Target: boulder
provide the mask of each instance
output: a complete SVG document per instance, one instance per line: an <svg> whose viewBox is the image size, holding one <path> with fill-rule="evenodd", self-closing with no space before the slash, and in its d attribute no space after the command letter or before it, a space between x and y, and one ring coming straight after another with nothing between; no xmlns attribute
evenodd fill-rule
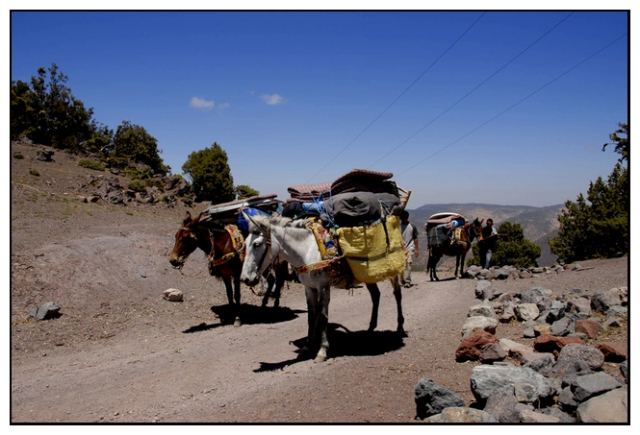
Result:
<svg viewBox="0 0 640 435"><path fill-rule="evenodd" d="M536 304L532 303L523 303L515 306L514 311L519 321L523 321L534 320L539 316L540 312Z"/></svg>
<svg viewBox="0 0 640 435"><path fill-rule="evenodd" d="M482 316L495 319L497 317L495 312L493 308L490 304L486 303L486 299L483 303L472 306L469 310L468 317L478 316Z"/></svg>
<svg viewBox="0 0 640 435"><path fill-rule="evenodd" d="M182 301L183 299L183 294L180 290L173 288L169 288L163 292L163 296L165 300L176 302Z"/></svg>
<svg viewBox="0 0 640 435"><path fill-rule="evenodd" d="M523 410L519 412L520 422L525 423L545 423L556 424L562 422L558 417L529 410Z"/></svg>
<svg viewBox="0 0 640 435"><path fill-rule="evenodd" d="M603 372L597 372L577 376L571 386L574 397L577 402L583 402L594 396L602 394L621 387L622 385L617 379Z"/></svg>
<svg viewBox="0 0 640 435"><path fill-rule="evenodd" d="M501 347L499 343L489 343L481 347L479 359L482 364L491 364L495 362L502 361L507 357L505 350Z"/></svg>
<svg viewBox="0 0 640 435"><path fill-rule="evenodd" d="M468 317L462 329L461 333L463 338L465 338L470 335L477 332L484 331L495 334L498 324L498 320L482 316L471 316L473 317Z"/></svg>
<svg viewBox="0 0 640 435"><path fill-rule="evenodd" d="M421 419L441 413L445 408L456 407L464 407L466 402L450 390L436 383L432 380L428 378L422 378L417 384L415 388L415 400L417 412L417 416Z"/></svg>
<svg viewBox="0 0 640 435"><path fill-rule="evenodd" d="M505 386L507 387L497 389L491 392L487 399L483 410L491 415L500 423L520 423L519 411L516 408L519 403L515 396L513 388L510 386Z"/></svg>
<svg viewBox="0 0 640 435"><path fill-rule="evenodd" d="M590 369L595 370L601 369L604 363L604 354L599 350L594 347L586 346L586 345L570 343L563 347L560 352L557 359L558 363L562 361L571 360L580 360L585 362Z"/></svg>
<svg viewBox="0 0 640 435"><path fill-rule="evenodd" d="M612 342L607 342L605 343L598 343L595 347L603 353L606 362L610 362L619 363L625 361L627 358L627 353L625 349L621 344Z"/></svg>
<svg viewBox="0 0 640 435"><path fill-rule="evenodd" d="M601 324L595 321L591 320L577 320L575 323L575 329L576 333L582 333L586 334L589 339L596 339L601 329Z"/></svg>
<svg viewBox="0 0 640 435"><path fill-rule="evenodd" d="M562 386L572 385L577 377L578 376L592 373L592 371L584 361L578 360L567 360L558 362L543 375L551 379L556 379L560 380Z"/></svg>
<svg viewBox="0 0 640 435"><path fill-rule="evenodd" d="M512 387L516 398L519 402L530 403L535 403L546 400L551 397L556 393L556 389L551 381L533 370L525 367L516 367L512 365L504 364L498 365L481 365L473 368L471 375L471 388L475 398L479 402L484 403L494 390L506 387L504 386Z"/></svg>
<svg viewBox="0 0 640 435"><path fill-rule="evenodd" d="M557 356L562 348L568 344L572 343L579 344L583 344L582 340L576 337L557 337L553 335L549 335L545 334L538 337L534 340L534 349L539 352L549 352L553 353Z"/></svg>
<svg viewBox="0 0 640 435"><path fill-rule="evenodd" d="M591 308L596 311L606 313L608 309L612 307L617 305L621 305L622 301L619 294L614 288L610 290L604 290L596 291L591 298Z"/></svg>
<svg viewBox="0 0 640 435"><path fill-rule="evenodd" d="M591 303L589 299L582 297L578 297L580 298L576 298L569 300L566 304L566 310L568 313L581 314L588 316L591 314Z"/></svg>
<svg viewBox="0 0 640 435"><path fill-rule="evenodd" d="M574 332L575 332L575 325L574 320L570 317L566 316L554 322L551 326L553 335L560 336L566 336Z"/></svg>
<svg viewBox="0 0 640 435"><path fill-rule="evenodd" d="M460 407L452 407L444 409L442 413L428 418L423 421L430 423L497 423L494 417L490 414L484 411L472 408Z"/></svg>
<svg viewBox="0 0 640 435"><path fill-rule="evenodd" d="M29 312L30 317L36 318L38 320L47 320L55 318L59 316L59 310L62 308L54 302L50 301L43 304L36 308L34 308Z"/></svg>
<svg viewBox="0 0 640 435"><path fill-rule="evenodd" d="M475 292L476 298L483 300L489 300L493 299L494 290L491 282L486 280L479 280L476 285Z"/></svg>
<svg viewBox="0 0 640 435"><path fill-rule="evenodd" d="M486 345L492 343L499 344L499 339L492 334L484 331L482 331L470 335L463 339L455 354L455 358L457 362L473 361L477 360L482 352L482 348Z"/></svg>
<svg viewBox="0 0 640 435"><path fill-rule="evenodd" d="M592 398L583 403L578 406L576 414L579 422L586 423L629 423L628 416L629 416L628 405L628 392L627 388L620 388Z"/></svg>

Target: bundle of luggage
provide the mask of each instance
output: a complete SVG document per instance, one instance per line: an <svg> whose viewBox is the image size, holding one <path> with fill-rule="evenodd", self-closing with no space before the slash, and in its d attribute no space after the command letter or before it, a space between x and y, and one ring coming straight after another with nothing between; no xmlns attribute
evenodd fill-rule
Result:
<svg viewBox="0 0 640 435"><path fill-rule="evenodd" d="M268 216L275 212L280 214L282 210L282 205L277 199L277 194L271 194L267 195L255 196L249 198L218 204L211 204L203 213L212 224L221 226L232 225L237 225L246 238L248 231L248 224L241 211L250 216L259 215L264 215Z"/></svg>
<svg viewBox="0 0 640 435"><path fill-rule="evenodd" d="M288 190L291 196L283 208L282 215L293 219L314 218L329 230L336 248L334 258L340 260L345 259L354 278L351 284L359 282L374 283L394 276L404 271L406 260L400 225L399 213L405 208L410 193L399 188L390 180L394 174L360 169L354 169L331 183L292 186Z"/></svg>
<svg viewBox="0 0 640 435"><path fill-rule="evenodd" d="M433 214L425 224L425 230L429 247L437 247L444 248L454 243L462 243L460 233L467 221L462 215L450 212Z"/></svg>

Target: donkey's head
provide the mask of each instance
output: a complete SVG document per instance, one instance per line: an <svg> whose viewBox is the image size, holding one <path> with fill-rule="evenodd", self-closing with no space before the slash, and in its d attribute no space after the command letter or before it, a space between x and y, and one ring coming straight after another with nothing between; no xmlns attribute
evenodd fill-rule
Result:
<svg viewBox="0 0 640 435"><path fill-rule="evenodd" d="M174 246L169 258L171 265L177 268L182 268L186 259L195 249L199 247L208 254L211 249L211 242L207 230L198 226L199 220L199 216L193 219L188 211L184 219L182 225L176 233Z"/></svg>

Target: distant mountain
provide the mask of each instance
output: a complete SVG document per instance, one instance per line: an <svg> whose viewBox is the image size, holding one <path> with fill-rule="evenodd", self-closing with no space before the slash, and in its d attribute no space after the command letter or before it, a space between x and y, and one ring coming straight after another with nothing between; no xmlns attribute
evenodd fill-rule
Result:
<svg viewBox="0 0 640 435"><path fill-rule="evenodd" d="M559 228L557 217L565 206L561 204L544 207L498 205L486 204L464 204L452 203L450 204L429 204L413 209L407 209L410 215L409 220L417 226L420 234L419 239L421 254L416 263L416 268L426 268L427 254L426 248L427 244L424 226L431 215L443 212L451 212L461 214L470 221L476 218L487 220L492 217L495 227L506 221L520 224L523 228L525 237L542 247L542 255L536 260L540 266L547 266L555 263L557 256L552 254L546 239L556 236ZM450 259L445 259L445 263L450 263Z"/></svg>

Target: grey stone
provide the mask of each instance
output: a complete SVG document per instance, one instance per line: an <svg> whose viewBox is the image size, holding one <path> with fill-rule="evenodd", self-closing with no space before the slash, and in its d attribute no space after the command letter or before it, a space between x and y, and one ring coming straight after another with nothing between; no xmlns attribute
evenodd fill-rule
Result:
<svg viewBox="0 0 640 435"><path fill-rule="evenodd" d="M609 308L606 313L606 317L607 319L616 318L624 318L628 316L628 308L620 305L616 305Z"/></svg>
<svg viewBox="0 0 640 435"><path fill-rule="evenodd" d="M536 304L532 303L523 303L515 306L514 311L518 319L521 321L535 320L540 314L539 310Z"/></svg>
<svg viewBox="0 0 640 435"><path fill-rule="evenodd" d="M620 365L620 370L624 378L626 384L627 383L628 385L628 360L624 360Z"/></svg>
<svg viewBox="0 0 640 435"><path fill-rule="evenodd" d="M558 356L558 363L568 360L580 360L585 362L590 369L595 370L602 368L604 361L604 354L596 348L579 344L571 343L564 346L561 350Z"/></svg>
<svg viewBox="0 0 640 435"><path fill-rule="evenodd" d="M498 423L491 414L481 410L471 408L455 407L447 408L440 414L425 419L424 421L428 423Z"/></svg>
<svg viewBox="0 0 640 435"><path fill-rule="evenodd" d="M450 390L436 383L432 380L428 378L422 378L417 384L415 388L415 400L417 411L417 416L422 419L442 412L445 408L454 407L464 407L466 402Z"/></svg>
<svg viewBox="0 0 640 435"><path fill-rule="evenodd" d="M545 400L555 394L556 390L551 381L533 370L529 368L522 367L495 365L481 365L473 368L471 375L471 388L475 398L480 402L484 402L494 390L502 388L506 386L513 387L514 393L519 402L532 403Z"/></svg>
<svg viewBox="0 0 640 435"><path fill-rule="evenodd" d="M468 317L462 329L462 337L465 338L473 333L481 331L485 331L490 333L495 334L498 324L498 320L482 316L471 316L473 317Z"/></svg>
<svg viewBox="0 0 640 435"><path fill-rule="evenodd" d="M562 386L572 385L576 377L580 375L593 373L592 371L584 361L580 360L565 360L556 363L549 371L544 374L549 378L562 380Z"/></svg>
<svg viewBox="0 0 640 435"><path fill-rule="evenodd" d="M520 423L519 411L515 408L519 403L515 396L513 386L505 386L507 387L497 389L491 392L483 409L486 412L490 414L500 423Z"/></svg>
<svg viewBox="0 0 640 435"><path fill-rule="evenodd" d="M479 357L480 362L484 364L490 364L495 362L502 361L506 359L507 355L504 349L497 343L489 343L482 347L480 356Z"/></svg>
<svg viewBox="0 0 640 435"><path fill-rule="evenodd" d="M548 407L541 410L542 414L553 416L559 419L561 423L576 423L575 418L572 417L567 413L555 407Z"/></svg>
<svg viewBox="0 0 640 435"><path fill-rule="evenodd" d="M46 320L54 318L59 315L60 306L54 302L50 301L43 304L37 308L33 308L30 312L30 316L39 320Z"/></svg>
<svg viewBox="0 0 640 435"><path fill-rule="evenodd" d="M561 421L559 418L554 416L536 412L537 411L526 410L522 410L519 414L521 423L560 423Z"/></svg>
<svg viewBox="0 0 640 435"><path fill-rule="evenodd" d="M622 386L622 384L615 378L603 372L594 373L577 376L572 385L572 390L574 397L577 402L583 402L594 396L599 395Z"/></svg>
<svg viewBox="0 0 640 435"><path fill-rule="evenodd" d="M553 354L549 353L544 353L542 357L533 360L524 365L529 368L530 368L544 376L548 378L548 375L551 371L554 365L555 361Z"/></svg>
<svg viewBox="0 0 640 435"><path fill-rule="evenodd" d="M591 314L591 303L589 299L584 298L580 297L581 298L575 298L567 302L566 307L566 311L570 313L581 314L588 316Z"/></svg>
<svg viewBox="0 0 640 435"><path fill-rule="evenodd" d="M486 281L478 281L475 288L475 292L476 298L484 300L489 300L493 299L493 294L494 290L491 282L484 280Z"/></svg>
<svg viewBox="0 0 640 435"><path fill-rule="evenodd" d="M621 305L621 299L618 293L614 291L610 290L601 290L595 292L591 298L591 307L593 310L605 313L613 306Z"/></svg>
<svg viewBox="0 0 640 435"><path fill-rule="evenodd" d="M579 422L586 423L629 423L628 398L628 389L623 387L592 398L583 403L578 406L576 414Z"/></svg>
<svg viewBox="0 0 640 435"><path fill-rule="evenodd" d="M551 327L552 329L552 334L558 336L566 336L574 332L575 332L575 325L573 319L567 316L566 316L552 323Z"/></svg>
<svg viewBox="0 0 640 435"><path fill-rule="evenodd" d="M487 303L483 302L483 303L472 306L468 314L468 317L478 316L482 316L492 318L497 318L496 314L492 306Z"/></svg>
<svg viewBox="0 0 640 435"><path fill-rule="evenodd" d="M557 398L558 403L564 411L569 412L573 412L578 407L579 403L575 399L571 390L571 386L566 386L568 387L563 388L559 394Z"/></svg>

